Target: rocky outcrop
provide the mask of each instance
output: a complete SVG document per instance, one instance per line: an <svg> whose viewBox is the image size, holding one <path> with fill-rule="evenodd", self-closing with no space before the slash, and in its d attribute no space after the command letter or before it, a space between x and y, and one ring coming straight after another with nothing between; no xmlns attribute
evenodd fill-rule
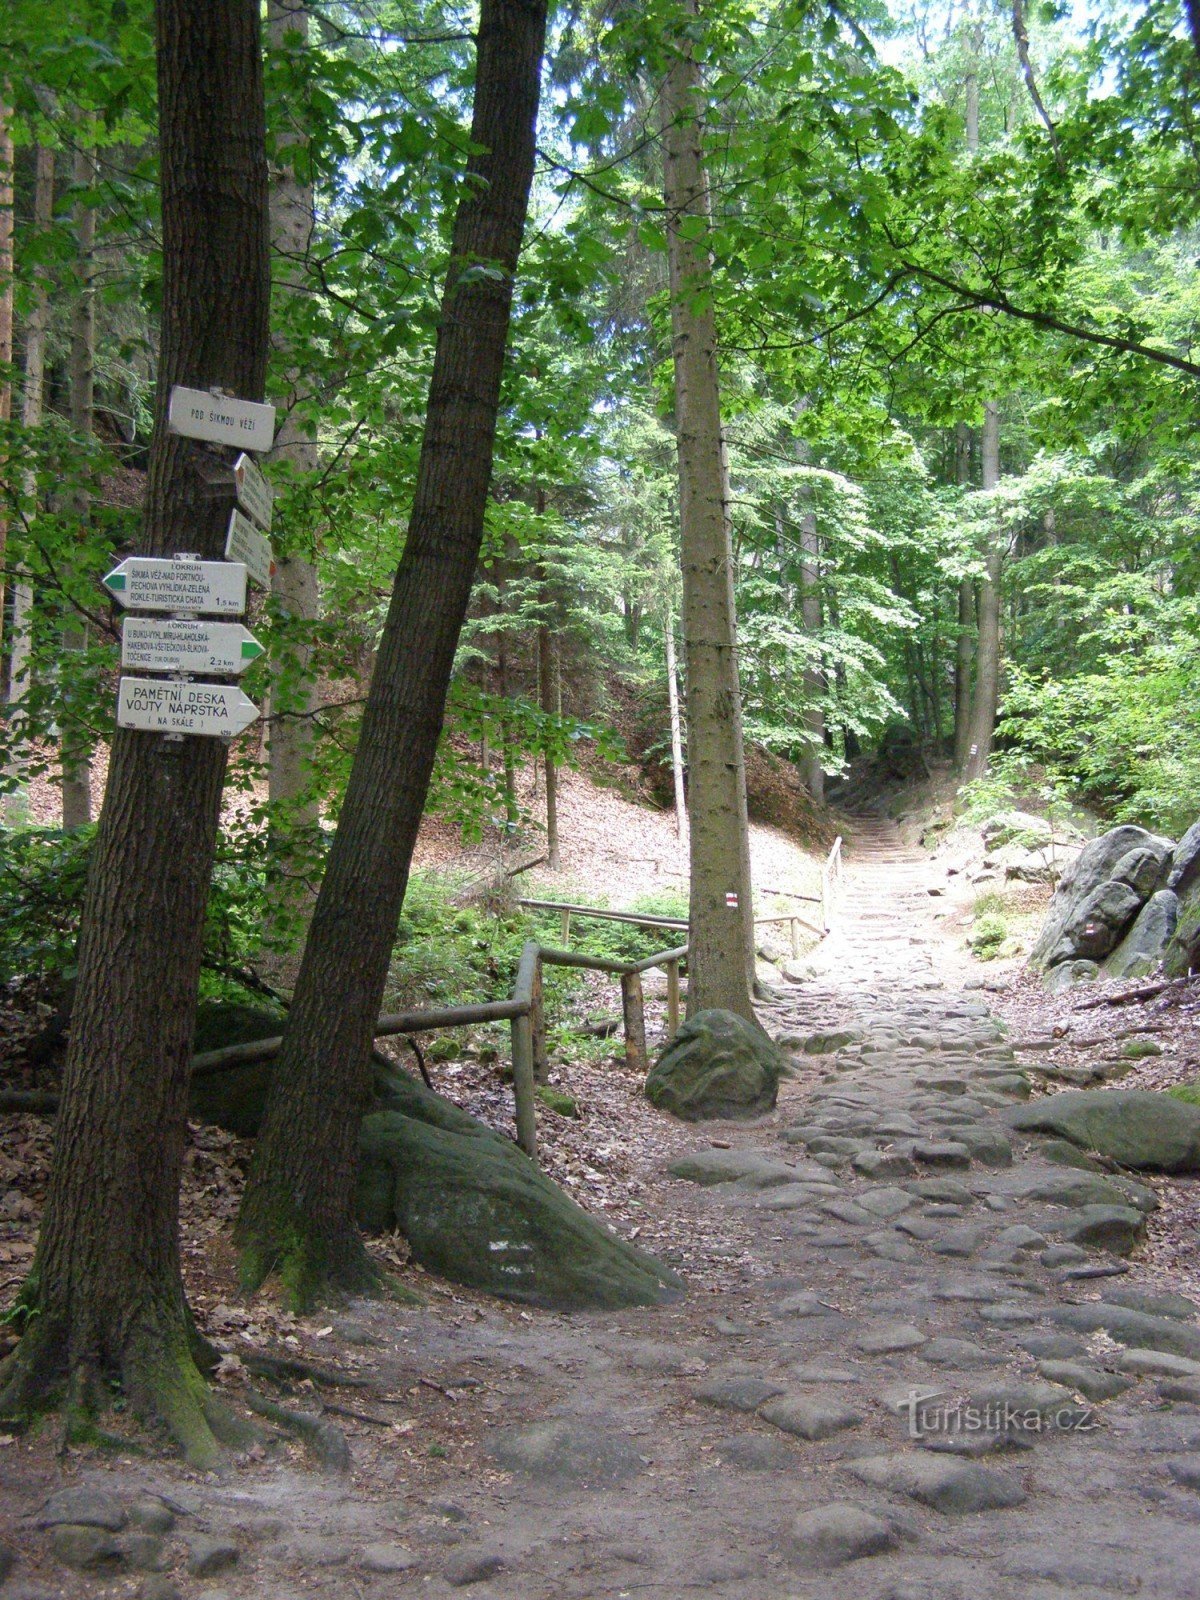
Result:
<svg viewBox="0 0 1200 1600"><path fill-rule="evenodd" d="M1131 1169L1172 1173L1200 1173L1200 1108L1153 1091L1085 1090L1055 1094L1003 1114L1015 1130L1055 1134Z"/></svg>
<svg viewBox="0 0 1200 1600"><path fill-rule="evenodd" d="M1116 828L1088 843L1062 876L1052 901L1047 921L1031 955L1031 964L1044 972L1051 987L1060 988L1090 976L1083 964L1114 961L1114 969L1147 970L1141 963L1155 964L1166 942L1170 906L1158 897L1174 867L1175 853L1170 841L1131 825ZM1155 949L1152 942L1157 936L1161 941Z"/></svg>
<svg viewBox="0 0 1200 1600"><path fill-rule="evenodd" d="M684 1023L649 1072L644 1092L653 1104L688 1122L715 1118L746 1118L763 1114L774 1108L784 1063L779 1049L762 1029L727 1010L711 1009L701 1011Z"/></svg>
<svg viewBox="0 0 1200 1600"><path fill-rule="evenodd" d="M1178 908L1175 928L1164 952L1163 964L1168 976L1179 977L1200 969L1200 820L1185 833L1176 849L1167 886L1177 897Z"/></svg>
<svg viewBox="0 0 1200 1600"><path fill-rule="evenodd" d="M567 1311L657 1304L682 1294L682 1280L647 1254L631 1246L570 1199L514 1143L398 1070L375 1072L373 1107L361 1125L357 1212L366 1232L403 1232L415 1260L432 1273L506 1299ZM247 1139L257 1133L270 1081L272 1062L194 1076L189 1114L196 1120L219 1125ZM280 1031L280 1016L266 1009L209 1007L198 1030L207 1047L272 1036Z"/></svg>
<svg viewBox="0 0 1200 1600"><path fill-rule="evenodd" d="M1168 888L1153 894L1145 903L1123 939L1104 964L1105 973L1112 977L1129 978L1145 976L1157 966L1176 929L1179 911L1178 896Z"/></svg>

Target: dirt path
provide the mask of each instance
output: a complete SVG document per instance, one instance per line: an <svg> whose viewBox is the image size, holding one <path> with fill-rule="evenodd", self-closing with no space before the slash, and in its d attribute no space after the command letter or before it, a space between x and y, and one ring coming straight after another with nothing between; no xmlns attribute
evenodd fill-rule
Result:
<svg viewBox="0 0 1200 1600"><path fill-rule="evenodd" d="M569 1318L441 1294L417 1309L364 1303L330 1318L329 1353L358 1363L373 1388L330 1397L374 1422L349 1421L354 1472L337 1478L267 1462L245 1465L224 1481L202 1481L170 1465L86 1461L59 1472L107 1499L117 1521L140 1491L169 1497L176 1521L159 1553L171 1572L149 1577L63 1575L32 1515L46 1496L47 1450L17 1441L0 1454L5 1485L0 1533L26 1556L2 1597L40 1595L369 1600L468 1593L485 1600L705 1595L740 1600L947 1600L989 1593L1003 1600L1135 1594L1177 1600L1200 1593L1200 1323L1190 1302L1146 1293L1121 1253L1135 1247L1152 1190L1080 1165L1063 1148L1010 1135L1004 1113L1029 1093L999 1026L938 939L926 868L882 822L861 820L838 929L822 947L815 981L776 992L763 1014L797 1053L776 1113L756 1124L664 1129L664 1146L690 1177L648 1173L648 1216L728 1241L684 1302L664 1310ZM184 1571L190 1540L207 1575Z"/></svg>

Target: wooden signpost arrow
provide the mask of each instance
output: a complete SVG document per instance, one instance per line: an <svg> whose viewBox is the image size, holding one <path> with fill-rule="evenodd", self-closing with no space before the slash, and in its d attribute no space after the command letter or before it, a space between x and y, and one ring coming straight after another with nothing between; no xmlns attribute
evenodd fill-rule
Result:
<svg viewBox="0 0 1200 1600"><path fill-rule="evenodd" d="M226 540L225 552L227 559L243 562L251 578L264 588L269 588L274 566L273 550L270 542L241 511L235 508L231 513Z"/></svg>
<svg viewBox="0 0 1200 1600"><path fill-rule="evenodd" d="M165 618L126 617L123 624L121 664L123 668L146 672L240 674L264 651L263 647L241 623L187 621Z"/></svg>
<svg viewBox="0 0 1200 1600"><path fill-rule="evenodd" d="M235 617L242 615L246 607L246 566L239 562L215 562L149 557L128 557L103 579L103 584L122 606L129 610L203 613Z"/></svg>
<svg viewBox="0 0 1200 1600"><path fill-rule="evenodd" d="M274 493L267 479L250 457L243 453L236 460L233 467L235 490L239 505L254 522L266 533L270 532L272 518Z"/></svg>
<svg viewBox="0 0 1200 1600"><path fill-rule="evenodd" d="M260 710L237 685L121 677L118 689L117 723L120 727L165 734L231 737L241 732L257 719Z"/></svg>

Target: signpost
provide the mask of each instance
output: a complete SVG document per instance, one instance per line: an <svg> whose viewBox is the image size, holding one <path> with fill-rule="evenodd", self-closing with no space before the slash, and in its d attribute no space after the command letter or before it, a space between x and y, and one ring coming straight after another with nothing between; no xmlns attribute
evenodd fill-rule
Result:
<svg viewBox="0 0 1200 1600"><path fill-rule="evenodd" d="M215 673L221 675L240 675L264 650L252 634L240 623L206 622L157 618L127 617L123 624L121 666L136 671L175 673Z"/></svg>
<svg viewBox="0 0 1200 1600"><path fill-rule="evenodd" d="M272 517L274 492L265 476L250 457L243 453L235 461L233 469L235 488L238 504L255 523L266 533L270 532Z"/></svg>
<svg viewBox="0 0 1200 1600"><path fill-rule="evenodd" d="M269 541L240 510L233 508L229 522L225 550L227 559L244 563L252 579L264 588L269 588L274 566L273 550Z"/></svg>
<svg viewBox="0 0 1200 1600"><path fill-rule="evenodd" d="M209 391L173 386L169 397L168 424L170 431L182 436L258 452L268 451L273 444L276 412L273 406L213 394Z"/></svg>
<svg viewBox="0 0 1200 1600"><path fill-rule="evenodd" d="M128 557L103 579L104 586L128 610L217 614L230 617L242 616L246 607L246 565L233 562L216 562L150 557Z"/></svg>
<svg viewBox="0 0 1200 1600"><path fill-rule="evenodd" d="M237 685L131 677L123 677L119 680L117 718L119 727L179 736L188 734L231 737L241 732L257 719L260 710Z"/></svg>

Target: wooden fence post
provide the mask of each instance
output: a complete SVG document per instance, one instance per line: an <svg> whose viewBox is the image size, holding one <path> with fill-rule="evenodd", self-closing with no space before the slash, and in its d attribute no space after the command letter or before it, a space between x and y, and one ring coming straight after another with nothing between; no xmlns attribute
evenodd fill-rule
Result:
<svg viewBox="0 0 1200 1600"><path fill-rule="evenodd" d="M540 960L534 976L530 1017L532 1036L532 1067L535 1084L546 1084L549 1080L549 1062L547 1042L543 985L543 970Z"/></svg>
<svg viewBox="0 0 1200 1600"><path fill-rule="evenodd" d="M537 1158L536 1126L536 1102L533 1063L533 1044L531 1016L527 1013L513 1018L511 1023L512 1055L517 1132L517 1141L521 1149L533 1160Z"/></svg>
<svg viewBox="0 0 1200 1600"><path fill-rule="evenodd" d="M680 965L678 961L669 961L667 965L667 1008L669 1036L673 1038L679 1027L680 1017Z"/></svg>
<svg viewBox="0 0 1200 1600"><path fill-rule="evenodd" d="M621 975L626 1064L630 1069L644 1074L648 1069L644 1014L643 986L640 973L627 971Z"/></svg>

